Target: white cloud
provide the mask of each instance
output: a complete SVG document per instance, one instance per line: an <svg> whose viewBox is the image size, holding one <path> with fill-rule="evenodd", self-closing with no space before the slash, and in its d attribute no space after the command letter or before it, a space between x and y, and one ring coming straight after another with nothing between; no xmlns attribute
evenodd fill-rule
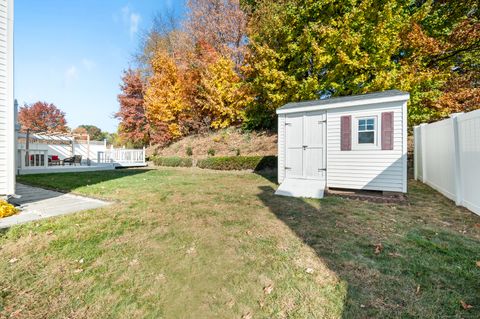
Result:
<svg viewBox="0 0 480 319"><path fill-rule="evenodd" d="M129 28L129 32L131 39L139 30L139 26L141 19L141 15L138 13L132 11L128 5L121 9L122 17L124 24L126 24Z"/></svg>
<svg viewBox="0 0 480 319"><path fill-rule="evenodd" d="M89 59L85 58L82 59L82 64L85 68L86 69L89 71L93 70L93 67L94 69L96 65L95 62Z"/></svg>
<svg viewBox="0 0 480 319"><path fill-rule="evenodd" d="M75 65L71 65L73 66L68 67L65 72L65 81L67 85L78 78L78 70L76 66Z"/></svg>
<svg viewBox="0 0 480 319"><path fill-rule="evenodd" d="M133 37L138 31L141 18L140 14L134 13L133 12L130 16L130 36Z"/></svg>

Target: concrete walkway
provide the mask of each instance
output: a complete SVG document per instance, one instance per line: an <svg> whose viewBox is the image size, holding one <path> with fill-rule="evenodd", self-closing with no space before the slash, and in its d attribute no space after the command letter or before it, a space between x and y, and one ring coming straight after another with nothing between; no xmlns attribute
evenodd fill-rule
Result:
<svg viewBox="0 0 480 319"><path fill-rule="evenodd" d="M16 225L28 222L47 218L55 216L64 215L105 206L110 204L108 202L76 195L68 194L25 185L17 183L16 194L22 196L19 198L11 199L10 202L19 206L21 212L16 215L0 219L0 228L7 228Z"/></svg>

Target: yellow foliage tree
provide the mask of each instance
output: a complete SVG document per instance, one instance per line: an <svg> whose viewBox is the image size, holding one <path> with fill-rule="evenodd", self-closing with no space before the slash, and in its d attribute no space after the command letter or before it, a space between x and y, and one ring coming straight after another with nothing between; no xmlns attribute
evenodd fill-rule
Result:
<svg viewBox="0 0 480 319"><path fill-rule="evenodd" d="M179 72L173 59L165 52L160 51L156 53L150 62L153 73L149 80L148 86L145 93L145 103L149 120L156 126L162 126L166 125L169 133L173 139L182 136L182 128L180 124L180 120L185 113L188 112L189 106L185 99L183 86L179 76Z"/></svg>
<svg viewBox="0 0 480 319"><path fill-rule="evenodd" d="M247 91L243 81L235 71L235 65L233 61L227 58L221 57L207 67L201 78L196 102L209 116L211 120L210 126L215 129L224 128L242 123L244 117L247 104L251 102L252 98Z"/></svg>

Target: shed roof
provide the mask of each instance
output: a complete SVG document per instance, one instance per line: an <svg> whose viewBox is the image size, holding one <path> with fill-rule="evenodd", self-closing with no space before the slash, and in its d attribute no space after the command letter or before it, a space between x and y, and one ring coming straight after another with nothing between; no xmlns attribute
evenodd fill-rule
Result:
<svg viewBox="0 0 480 319"><path fill-rule="evenodd" d="M342 107L388 102L401 101L407 101L409 98L409 93L398 90L389 90L381 92L369 93L360 95L336 97L324 99L289 103L277 109L277 114L310 111Z"/></svg>

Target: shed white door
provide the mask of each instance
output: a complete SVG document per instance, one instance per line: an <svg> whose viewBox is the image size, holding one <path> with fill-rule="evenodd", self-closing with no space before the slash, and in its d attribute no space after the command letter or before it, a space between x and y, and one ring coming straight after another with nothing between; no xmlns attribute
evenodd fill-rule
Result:
<svg viewBox="0 0 480 319"><path fill-rule="evenodd" d="M286 155L286 178L296 178L325 180L325 151L326 131L325 112L309 112L307 113L302 113L288 114L286 117Z"/></svg>

